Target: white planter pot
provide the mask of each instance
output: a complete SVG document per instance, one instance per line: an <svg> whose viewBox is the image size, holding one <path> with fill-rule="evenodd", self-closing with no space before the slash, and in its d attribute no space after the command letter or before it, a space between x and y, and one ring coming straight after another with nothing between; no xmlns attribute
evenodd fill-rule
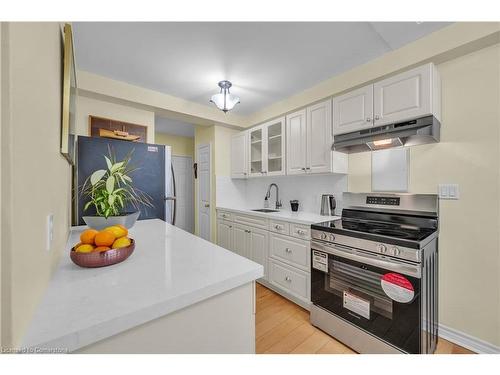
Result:
<svg viewBox="0 0 500 375"><path fill-rule="evenodd" d="M139 211L133 213L122 216L111 216L107 218L98 216L84 216L82 217L86 224L93 229L100 230L110 226L120 224L124 226L128 229L132 228L135 224L141 212Z"/></svg>

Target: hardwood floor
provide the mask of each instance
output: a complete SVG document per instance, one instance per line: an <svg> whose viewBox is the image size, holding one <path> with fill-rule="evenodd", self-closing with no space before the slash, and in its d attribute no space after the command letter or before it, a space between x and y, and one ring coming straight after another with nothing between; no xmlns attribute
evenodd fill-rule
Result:
<svg viewBox="0 0 500 375"><path fill-rule="evenodd" d="M311 325L309 321L309 312L269 289L257 283L256 292L256 353L283 354L289 353L296 354L356 354L353 350ZM472 354L473 352L440 338L436 352L440 354Z"/></svg>

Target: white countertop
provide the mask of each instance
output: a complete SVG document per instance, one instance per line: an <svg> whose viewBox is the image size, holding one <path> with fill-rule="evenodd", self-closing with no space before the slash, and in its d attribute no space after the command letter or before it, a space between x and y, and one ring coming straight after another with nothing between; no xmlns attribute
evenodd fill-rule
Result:
<svg viewBox="0 0 500 375"><path fill-rule="evenodd" d="M249 208L220 207L218 205L217 210L222 210L235 212L250 215L262 217L282 220L296 223L310 225L315 223L319 223L332 220L336 220L342 218L339 216L325 216L314 213L306 212L299 211L295 212L285 210L281 210L278 212L262 213L264 212L253 211Z"/></svg>
<svg viewBox="0 0 500 375"><path fill-rule="evenodd" d="M68 253L72 245L78 242L80 233L88 227L74 227L71 232L67 248L29 327L22 346L34 348L65 348L72 351L219 294L264 276L262 266L160 220L139 220L128 235L136 240L135 252L122 263L102 268L81 268L72 263Z"/></svg>

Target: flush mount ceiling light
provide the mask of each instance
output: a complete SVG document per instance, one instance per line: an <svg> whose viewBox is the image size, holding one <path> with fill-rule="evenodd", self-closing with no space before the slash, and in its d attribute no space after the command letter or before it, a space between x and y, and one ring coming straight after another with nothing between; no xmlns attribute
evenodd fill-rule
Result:
<svg viewBox="0 0 500 375"><path fill-rule="evenodd" d="M217 107L225 113L233 109L236 104L240 103L240 98L230 93L229 89L232 85L231 81L224 80L217 83L220 88L220 93L216 94L212 96L210 102L214 103Z"/></svg>

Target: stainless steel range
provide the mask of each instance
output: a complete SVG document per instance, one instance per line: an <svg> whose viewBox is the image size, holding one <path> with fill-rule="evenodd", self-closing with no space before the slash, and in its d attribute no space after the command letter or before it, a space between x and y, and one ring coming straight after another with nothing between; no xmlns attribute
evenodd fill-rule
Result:
<svg viewBox="0 0 500 375"><path fill-rule="evenodd" d="M369 193L365 194L343 193L342 219L312 225L311 284L311 323L361 353L433 353L437 345L438 327L438 195L385 194Z"/></svg>

